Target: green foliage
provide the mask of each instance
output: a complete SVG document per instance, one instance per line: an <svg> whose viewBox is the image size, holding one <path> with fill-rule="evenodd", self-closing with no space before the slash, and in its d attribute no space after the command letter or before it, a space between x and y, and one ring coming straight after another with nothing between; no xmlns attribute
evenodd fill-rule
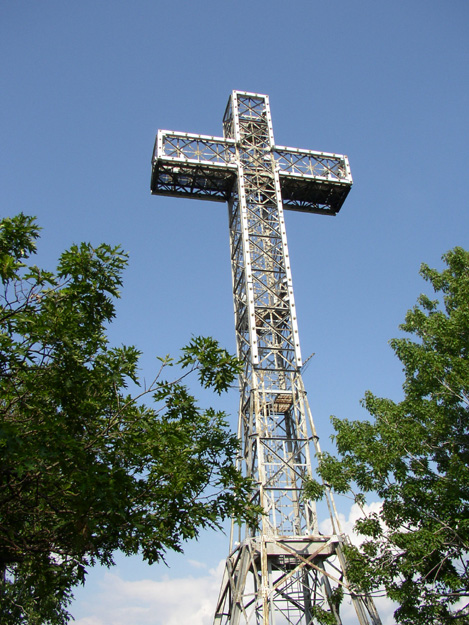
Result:
<svg viewBox="0 0 469 625"><path fill-rule="evenodd" d="M325 610L318 605L313 605L310 610L312 619L314 619L320 625L337 625L337 619L334 613L330 612L329 610Z"/></svg>
<svg viewBox="0 0 469 625"><path fill-rule="evenodd" d="M356 528L366 538L361 548L348 547L348 577L363 590L372 591L384 586L389 597L401 605L395 613L395 620L406 625L456 623L468 623L469 570L468 566L469 528L469 252L456 247L443 257L447 266L441 273L422 264L421 274L442 297L442 301L421 295L416 306L408 312L401 330L413 336L391 340L391 346L405 368L404 399L398 403L366 393L363 403L374 420L361 422L332 418L340 461L325 455L320 468L323 479L340 492L355 488L363 503L363 493L377 492L382 501L382 510L359 521Z"/></svg>
<svg viewBox="0 0 469 625"><path fill-rule="evenodd" d="M84 581L87 568L97 562L112 566L113 552L140 553L149 563L162 559L167 550L181 551L184 541L197 536L202 528L217 528L230 514L254 524L258 511L250 502L251 484L236 471L232 462L238 451L238 439L229 432L225 413L201 409L181 379L194 372L202 386L220 393L228 388L240 369L240 363L211 339L196 337L183 349L179 364L187 371L174 381L163 380L163 374L175 365L170 357L160 359L160 369L152 384L133 397L127 390L129 380L138 385L138 351L133 347L110 348L105 329L115 315L114 300L118 296L127 257L119 247L80 245L62 253L56 273L46 272L25 262L34 251L38 232L34 219L20 215L0 223L0 267L3 290L0 297L0 601L3 624L61 624L69 621L67 610L74 586ZM143 396L151 400L150 405L143 404Z"/></svg>
<svg viewBox="0 0 469 625"><path fill-rule="evenodd" d="M303 486L303 497L307 500L318 501L322 499L325 493L325 489L324 485L320 483L316 480L312 478L309 478L304 481Z"/></svg>
<svg viewBox="0 0 469 625"><path fill-rule="evenodd" d="M179 361L183 369L189 367L198 369L198 378L201 385L205 388L214 388L218 394L225 390L235 379L242 371L242 363L230 356L226 350L220 348L214 339L202 337L197 337L192 340L190 344L183 349L183 355Z"/></svg>

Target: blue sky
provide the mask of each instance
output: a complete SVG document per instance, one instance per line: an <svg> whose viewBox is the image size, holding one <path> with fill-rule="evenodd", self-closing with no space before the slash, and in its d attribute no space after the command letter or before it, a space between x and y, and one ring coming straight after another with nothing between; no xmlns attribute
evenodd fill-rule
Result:
<svg viewBox="0 0 469 625"><path fill-rule="evenodd" d="M115 343L135 344L144 351L141 374L150 378L155 369L155 355L173 353L194 334L210 334L235 351L226 208L221 204L149 196L150 160L157 128L222 135L221 118L232 89L269 94L276 144L348 154L355 184L340 214L334 218L289 212L286 218L303 356L316 352L304 376L322 445L329 447L329 415L352 418L365 416L358 403L366 389L398 400L403 379L400 366L387 343L425 285L417 275L421 261L440 268L440 255L456 245L468 245L469 5L466 0L351 1L281 0L152 0L83 0L79 2L17 0L0 6L0 138L0 206L4 216L23 211L37 216L43 231L38 262L52 267L61 250L79 241L121 243L131 258L110 339ZM187 612L195 625L209 625L218 582L214 570L227 553L228 541L224 536L211 534L188 546L185 556L169 557L169 566L146 567L137 560L118 559L118 567L110 572L95 570L72 608L79 625L141 625L180 622ZM235 424L236 395L222 401ZM183 587L188 589L183 602L176 598Z"/></svg>

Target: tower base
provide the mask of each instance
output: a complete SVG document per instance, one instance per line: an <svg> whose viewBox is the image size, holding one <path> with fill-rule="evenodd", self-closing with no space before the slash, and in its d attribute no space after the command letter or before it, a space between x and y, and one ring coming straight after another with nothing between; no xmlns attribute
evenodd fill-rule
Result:
<svg viewBox="0 0 469 625"><path fill-rule="evenodd" d="M344 559L342 554L343 536L318 536L286 537L263 536L246 539L234 549L226 561L223 579L215 613L214 625L343 625L340 615L340 605L347 596L354 605L358 625L381 625L381 621L371 599L365 596L360 596L350 588L343 570Z"/></svg>

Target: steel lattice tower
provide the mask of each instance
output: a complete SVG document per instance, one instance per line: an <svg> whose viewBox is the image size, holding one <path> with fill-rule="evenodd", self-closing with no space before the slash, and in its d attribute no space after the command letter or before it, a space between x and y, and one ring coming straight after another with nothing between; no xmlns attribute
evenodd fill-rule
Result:
<svg viewBox="0 0 469 625"><path fill-rule="evenodd" d="M357 614L352 621L363 625L380 625L381 621L370 598L349 585L344 572L343 546L347 538L342 534L331 494L326 494L332 530L329 536L320 534L315 504L302 498L303 480L312 474L309 445L312 440L316 452L321 453L301 374L302 365L283 208L334 216L339 211L351 187L352 181L347 156L275 146L268 97L264 95L234 91L229 100L223 120L224 138L167 131L158 131L153 157L151 191L155 194L228 202L235 323L238 356L246 364L240 379L240 396L238 433L242 446L239 468L254 480L256 487L251 497L264 508L259 530L246 527L231 532L231 543L214 620L215 625L303 625L331 623L341 624L340 595L350 598Z"/></svg>

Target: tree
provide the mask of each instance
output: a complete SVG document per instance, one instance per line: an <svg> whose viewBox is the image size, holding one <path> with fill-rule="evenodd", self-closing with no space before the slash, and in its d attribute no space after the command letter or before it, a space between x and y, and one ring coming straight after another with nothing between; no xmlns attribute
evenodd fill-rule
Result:
<svg viewBox="0 0 469 625"><path fill-rule="evenodd" d="M443 256L446 267L441 273L422 264L420 273L442 297L442 303L421 294L416 306L407 313L404 324L399 328L412 336L391 340L391 346L402 363L405 376L403 401L395 402L366 393L363 402L373 421L354 421L332 418L339 459L325 453L319 467L324 481L342 493L354 488L358 503L364 503L364 493L377 493L382 501L381 512L365 515L356 525L356 529L365 539L361 547L347 547L349 580L364 591L372 592L384 587L388 596L399 604L394 616L398 622L408 625L426 624L469 623L469 572L468 568L469 520L469 252L457 247Z"/></svg>
<svg viewBox="0 0 469 625"><path fill-rule="evenodd" d="M105 330L115 313L114 301L118 296L127 257L119 247L75 245L61 255L56 273L42 270L27 261L34 253L39 230L34 219L21 214L0 222L0 276L3 287L0 303L0 601L2 624L64 624L70 616L67 611L76 584L84 583L87 568L96 563L112 565L113 552L140 553L150 563L162 559L167 550L181 551L183 542L198 535L202 528L216 528L230 514L253 523L258 510L249 504L251 484L234 469L233 460L239 449L236 437L229 432L225 413L200 409L182 379L194 373L202 386L223 393L240 372L240 363L210 338L193 338L177 363L167 357L160 360L154 382L131 397L127 384L138 385L138 351L133 347L110 348ZM184 371L172 383L162 377L175 363ZM151 399L150 406L142 402L143 398Z"/></svg>

